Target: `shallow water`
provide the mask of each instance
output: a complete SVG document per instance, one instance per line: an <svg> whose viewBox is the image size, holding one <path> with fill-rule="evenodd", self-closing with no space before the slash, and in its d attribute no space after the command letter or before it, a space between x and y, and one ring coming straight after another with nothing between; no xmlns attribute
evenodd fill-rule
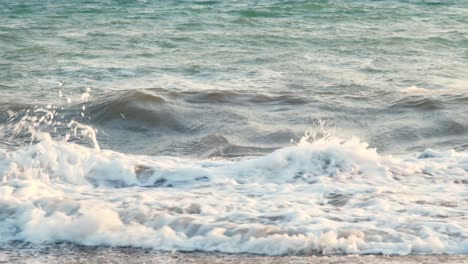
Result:
<svg viewBox="0 0 468 264"><path fill-rule="evenodd" d="M32 247L28 245L18 245L14 248L5 249L0 252L0 261L11 263L127 263L189 263L193 264L202 263L249 263L253 264L282 263L298 264L313 263L327 264L340 263L362 264L365 263L396 263L403 264L425 263L429 264L434 263L455 263L459 264L468 262L468 257L463 255L439 255L395 256L384 256L368 255L364 256L354 255L318 256L264 256L244 254L230 254L214 253L192 252L162 252L133 248L88 247L66 244L57 244L55 245L36 247Z"/></svg>
<svg viewBox="0 0 468 264"><path fill-rule="evenodd" d="M263 1L87 1L35 0L24 3L4 1L0 7L0 242L5 248L22 241L39 247L50 243L65 242L89 246L118 246L164 250L280 255L310 254L468 254L468 151L467 87L468 83L468 6L466 1Z"/></svg>

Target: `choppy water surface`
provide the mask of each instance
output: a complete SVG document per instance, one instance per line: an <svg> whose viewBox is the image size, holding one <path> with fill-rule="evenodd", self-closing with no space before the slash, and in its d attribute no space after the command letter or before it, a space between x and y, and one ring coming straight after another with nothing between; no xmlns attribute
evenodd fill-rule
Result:
<svg viewBox="0 0 468 264"><path fill-rule="evenodd" d="M5 249L18 242L39 245L64 242L93 246L126 246L153 249L233 253L290 254L382 253L387 254L468 254L468 91L468 1L274 1L270 0L244 1L7 1L0 2L0 242Z"/></svg>

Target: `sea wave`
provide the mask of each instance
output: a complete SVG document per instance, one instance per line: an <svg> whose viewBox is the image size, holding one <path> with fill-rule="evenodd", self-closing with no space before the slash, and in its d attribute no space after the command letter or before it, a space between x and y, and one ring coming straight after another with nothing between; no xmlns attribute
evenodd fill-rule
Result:
<svg viewBox="0 0 468 264"><path fill-rule="evenodd" d="M0 173L2 177L0 187L0 242L19 241L38 243L68 242L85 245L127 246L169 250L270 254L334 254L338 253L379 254L407 254L438 253L461 254L468 253L468 227L466 223L468 154L464 152L427 150L414 155L393 157L381 155L356 138L347 140L331 137L315 140L305 137L298 143L264 156L231 160L192 159L176 157L133 155L87 147L54 139L43 133L38 143L15 150L1 150L0 155Z"/></svg>

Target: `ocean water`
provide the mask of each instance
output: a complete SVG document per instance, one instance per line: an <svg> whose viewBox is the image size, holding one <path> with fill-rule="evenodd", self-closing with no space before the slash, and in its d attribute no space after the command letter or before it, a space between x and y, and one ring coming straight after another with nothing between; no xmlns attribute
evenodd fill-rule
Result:
<svg viewBox="0 0 468 264"><path fill-rule="evenodd" d="M26 1L0 0L0 248L9 253L12 248L38 248L61 246L125 247L161 251L186 251L268 255L359 254L413 255L418 254L468 254L468 13L467 0L310 1L260 0L241 1L137 0L30 0Z"/></svg>

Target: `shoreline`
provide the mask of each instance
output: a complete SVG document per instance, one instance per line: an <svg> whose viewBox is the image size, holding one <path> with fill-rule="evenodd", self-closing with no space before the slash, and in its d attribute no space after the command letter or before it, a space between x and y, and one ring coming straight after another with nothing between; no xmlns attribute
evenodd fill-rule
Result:
<svg viewBox="0 0 468 264"><path fill-rule="evenodd" d="M287 263L296 264L315 263L325 264L344 263L360 264L381 263L406 263L410 264L415 263L427 264L436 263L468 263L468 255L411 255L401 256L395 255L391 256L377 255L324 255L272 256L245 254L230 254L198 252L165 252L135 248L93 247L69 245L51 245L43 247L29 247L23 248L13 247L0 249L0 263L172 263L196 264L209 263L240 263L263 264L270 263L274 264Z"/></svg>

